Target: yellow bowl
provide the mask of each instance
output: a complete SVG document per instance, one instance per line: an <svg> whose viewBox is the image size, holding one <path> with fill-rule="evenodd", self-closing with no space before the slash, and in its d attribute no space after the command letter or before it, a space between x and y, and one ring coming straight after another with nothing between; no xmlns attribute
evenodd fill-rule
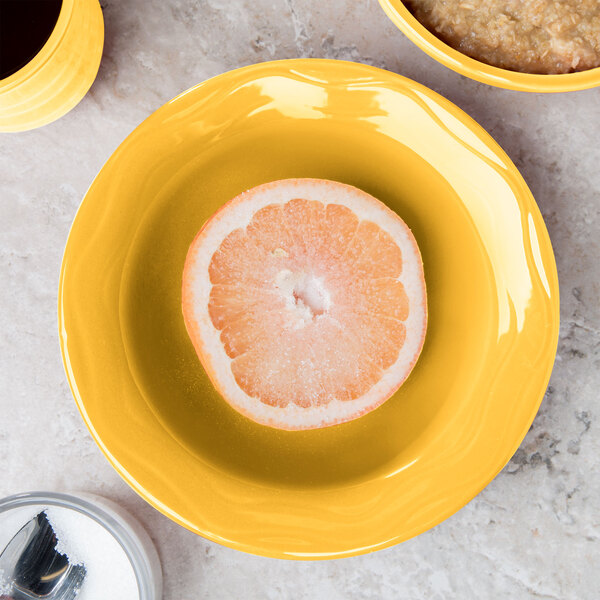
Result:
<svg viewBox="0 0 600 600"><path fill-rule="evenodd" d="M410 39L425 52L437 61L458 73L484 83L511 90L549 93L581 90L600 86L600 67L580 72L554 75L534 74L522 73L492 66L472 58L454 49L439 39L415 18L401 0L379 0L380 4L393 23Z"/></svg>
<svg viewBox="0 0 600 600"><path fill-rule="evenodd" d="M478 493L508 461L529 428L544 393L553 363L558 335L558 284L552 248L540 213L518 170L488 134L460 109L422 85L383 70L353 63L304 59L259 64L220 75L181 94L149 117L122 143L93 182L76 216L65 250L59 289L59 327L63 358L70 385L87 426L113 466L142 497L181 525L214 541L248 552L283 558L332 558L373 551L419 534L455 512ZM289 432L261 426L237 413L217 394L203 370L185 328L181 307L181 279L188 246L206 219L232 196L261 183L291 177L312 177L336 180L360 187L388 204L410 225L422 252L428 289L429 327L423 352L408 381L383 406L356 421L320 430Z"/></svg>
<svg viewBox="0 0 600 600"><path fill-rule="evenodd" d="M23 67L8 77L0 80L0 132L16 132L36 128L56 120L74 107L85 95L95 79L102 55L104 32L102 11L98 0L63 0L57 22L49 38L40 51Z"/></svg>

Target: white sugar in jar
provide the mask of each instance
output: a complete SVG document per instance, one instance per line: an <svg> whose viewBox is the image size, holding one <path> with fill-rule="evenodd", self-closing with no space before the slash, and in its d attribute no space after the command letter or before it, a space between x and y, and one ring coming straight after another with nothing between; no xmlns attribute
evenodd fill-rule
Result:
<svg viewBox="0 0 600 600"><path fill-rule="evenodd" d="M12 496L0 501L0 553L21 527L38 514L44 512L56 536L56 551L67 556L71 564L83 564L87 571L76 600L160 600L162 588L162 574L157 553L148 535L133 518L114 503L94 495L84 494L77 496L54 493L37 492ZM10 585L7 574L0 573L0 593Z"/></svg>

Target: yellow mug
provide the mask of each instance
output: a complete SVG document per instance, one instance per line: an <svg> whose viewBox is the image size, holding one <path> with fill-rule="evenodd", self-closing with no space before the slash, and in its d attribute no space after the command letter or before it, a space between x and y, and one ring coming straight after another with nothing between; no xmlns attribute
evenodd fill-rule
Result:
<svg viewBox="0 0 600 600"><path fill-rule="evenodd" d="M102 11L98 0L63 0L58 17L49 37L39 52L26 64L0 81L0 132L13 132L33 129L54 121L69 111L83 98L91 86L97 74L101 58L104 39L104 28Z"/></svg>

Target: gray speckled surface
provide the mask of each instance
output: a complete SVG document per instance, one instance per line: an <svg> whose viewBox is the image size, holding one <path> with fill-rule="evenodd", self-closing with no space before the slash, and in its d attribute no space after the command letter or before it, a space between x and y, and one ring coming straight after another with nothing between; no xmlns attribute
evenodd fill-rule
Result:
<svg viewBox="0 0 600 600"><path fill-rule="evenodd" d="M524 598L594 600L600 598L600 444L598 439L600 372L600 168L600 89L569 94L539 95L503 91L468 80L433 62L394 28L374 0L322 2L314 0L103 0L106 28L106 47L98 78L86 98L66 117L37 131L0 135L0 497L29 489L82 490L96 492L123 504L143 522L158 546L164 568L166 600L242 598L251 599L368 599ZM507 468L468 506L433 530L402 545L367 556L320 563L292 563L249 556L212 544L182 529L149 507L126 486L104 459L80 419L65 381L58 348L56 314L58 275L64 243L78 204L97 171L125 136L151 112L173 96L205 78L252 62L302 56L337 58L370 63L406 75L444 94L486 127L515 161L531 188L544 215L555 248L561 286L561 333L558 356L546 398L529 434Z"/></svg>

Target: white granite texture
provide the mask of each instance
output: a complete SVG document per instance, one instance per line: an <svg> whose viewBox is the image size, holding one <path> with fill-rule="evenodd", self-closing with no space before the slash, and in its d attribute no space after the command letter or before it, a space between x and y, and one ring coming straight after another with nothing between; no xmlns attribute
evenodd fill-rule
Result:
<svg viewBox="0 0 600 600"><path fill-rule="evenodd" d="M156 543L164 566L164 600L259 599L498 599L597 600L600 596L600 288L600 146L600 89L568 94L542 95L503 91L463 78L428 58L390 23L374 0L102 0L106 25L106 48L97 80L88 95L72 112L53 124L32 132L0 135L0 497L31 489L96 492L121 503L141 520ZM58 347L56 316L58 274L64 245L75 211L94 176L124 137L155 109L180 92L210 76L253 62L292 57L326 57L366 62L406 75L442 93L481 123L508 152L528 182L545 218L556 252L561 288L561 332L558 356L546 398L530 432L505 470L470 504L438 527L403 545L361 557L319 563L278 561L251 556L210 543L178 526L146 504L114 472L84 427L65 380Z"/></svg>

